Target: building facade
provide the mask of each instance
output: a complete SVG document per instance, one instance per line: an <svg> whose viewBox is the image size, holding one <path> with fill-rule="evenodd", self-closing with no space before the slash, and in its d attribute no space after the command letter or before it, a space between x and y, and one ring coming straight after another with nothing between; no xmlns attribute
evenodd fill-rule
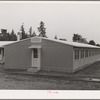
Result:
<svg viewBox="0 0 100 100"><path fill-rule="evenodd" d="M13 43L8 44L4 46L4 55L5 61L4 68L7 69L20 69L28 71L36 72L41 70L54 71L64 72L71 73L75 72L90 64L91 64L100 59L100 47L90 45L81 43L77 43L65 41L45 38L39 37L32 37L34 38L30 38L19 41L17 41Z"/></svg>

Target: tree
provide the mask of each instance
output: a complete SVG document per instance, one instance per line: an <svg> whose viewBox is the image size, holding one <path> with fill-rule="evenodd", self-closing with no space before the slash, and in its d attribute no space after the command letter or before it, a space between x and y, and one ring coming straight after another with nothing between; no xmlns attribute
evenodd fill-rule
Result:
<svg viewBox="0 0 100 100"><path fill-rule="evenodd" d="M9 34L9 40L12 41L16 41L17 39L17 37L13 29L12 30L11 34Z"/></svg>
<svg viewBox="0 0 100 100"><path fill-rule="evenodd" d="M91 45L95 45L97 44L93 41L95 40L90 40L89 43Z"/></svg>
<svg viewBox="0 0 100 100"><path fill-rule="evenodd" d="M10 34L8 32L4 38L5 38L5 41L10 41Z"/></svg>
<svg viewBox="0 0 100 100"><path fill-rule="evenodd" d="M77 34L73 34L73 42L79 41L82 37L81 35Z"/></svg>
<svg viewBox="0 0 100 100"><path fill-rule="evenodd" d="M87 44L88 43L85 37L84 39L81 35L77 34L73 34L73 42L78 42Z"/></svg>
<svg viewBox="0 0 100 100"><path fill-rule="evenodd" d="M97 44L95 45L100 47L100 44Z"/></svg>
<svg viewBox="0 0 100 100"><path fill-rule="evenodd" d="M32 34L32 27L30 27L29 30L29 37L35 37L36 35L35 30Z"/></svg>
<svg viewBox="0 0 100 100"><path fill-rule="evenodd" d="M32 37L35 37L36 35L35 30L32 35Z"/></svg>
<svg viewBox="0 0 100 100"><path fill-rule="evenodd" d="M40 24L39 28L38 26L39 36L44 37L46 37L46 28L44 28L44 22L41 21Z"/></svg>
<svg viewBox="0 0 100 100"><path fill-rule="evenodd" d="M24 24L22 24L20 29L21 33L21 39L23 39L27 38L27 35L25 33Z"/></svg>
<svg viewBox="0 0 100 100"><path fill-rule="evenodd" d="M54 38L54 39L58 39L56 34Z"/></svg>
<svg viewBox="0 0 100 100"><path fill-rule="evenodd" d="M29 37L28 33L25 33L25 37L28 38Z"/></svg>
<svg viewBox="0 0 100 100"><path fill-rule="evenodd" d="M32 27L30 27L29 30L29 37L33 36L32 35Z"/></svg>
<svg viewBox="0 0 100 100"><path fill-rule="evenodd" d="M9 41L9 33L7 33L7 29L1 29L0 40L1 41Z"/></svg>

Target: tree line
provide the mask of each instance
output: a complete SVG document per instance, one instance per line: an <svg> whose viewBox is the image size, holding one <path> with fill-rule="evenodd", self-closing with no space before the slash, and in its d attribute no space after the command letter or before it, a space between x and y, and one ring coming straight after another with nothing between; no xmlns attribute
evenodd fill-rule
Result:
<svg viewBox="0 0 100 100"><path fill-rule="evenodd" d="M39 34L38 36L35 32L35 31L32 30L32 26L30 27L28 32L30 33L26 33L25 31L24 24L22 24L20 28L20 32L17 33L21 36L20 37L21 40L24 39L37 36L46 37L47 37L46 34L46 28L44 26L44 22L42 21L41 20L40 25L41 26L37 27ZM13 28L10 34L9 32L8 34L7 29L1 29L0 37L0 41L16 41L17 40L17 36L15 32L14 33L14 29Z"/></svg>
<svg viewBox="0 0 100 100"><path fill-rule="evenodd" d="M84 38L79 34L75 34L74 32L72 39L73 42L84 43L84 44L88 44L96 46L100 46L100 44L96 44L94 40L90 40L89 43L86 38ZM54 38L55 39L66 41L68 40L64 38L60 38L58 39L57 35L56 34Z"/></svg>
<svg viewBox="0 0 100 100"><path fill-rule="evenodd" d="M94 40L90 40L88 43L85 37L84 39L81 35L77 34L73 34L73 39L72 37L73 42L76 42L88 44L96 46L100 46L100 44L96 44Z"/></svg>
<svg viewBox="0 0 100 100"><path fill-rule="evenodd" d="M22 24L20 28L20 32L17 33L20 34L20 38L21 40L24 39L37 36L40 37L46 37L47 38L45 25L43 21L41 21L39 27L37 27L37 29L39 33L39 35L36 34L35 31L32 30L32 26L30 27L28 33L25 32L24 24ZM14 31L13 28L11 32L12 33L7 33L7 30L5 29L1 29L0 37L0 41L16 41L17 40L17 36ZM72 38L73 42L83 43L93 45L100 46L100 44L96 44L94 40L90 40L88 43L85 37L84 39L80 34L76 34L74 33ZM59 38L59 40L66 41L68 40L64 38ZM55 35L54 39L58 39L57 35Z"/></svg>

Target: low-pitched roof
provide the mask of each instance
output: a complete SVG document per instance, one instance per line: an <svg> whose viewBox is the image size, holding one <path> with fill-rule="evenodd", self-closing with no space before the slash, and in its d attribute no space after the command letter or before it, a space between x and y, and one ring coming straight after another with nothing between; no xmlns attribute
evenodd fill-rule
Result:
<svg viewBox="0 0 100 100"><path fill-rule="evenodd" d="M34 38L39 38L52 41L55 42L65 44L70 46L77 47L90 48L100 48L100 47L87 44L74 42L65 41L56 39L52 39L43 37L31 37ZM9 45L10 44L19 42L24 41L28 39L30 39L32 38L29 38L25 39L18 41L0 41L0 47L4 47L4 45Z"/></svg>
<svg viewBox="0 0 100 100"><path fill-rule="evenodd" d="M43 38L44 39L56 42L69 45L74 47L78 47L91 48L100 48L100 47L87 44L75 42L64 41L55 39Z"/></svg>
<svg viewBox="0 0 100 100"><path fill-rule="evenodd" d="M10 44L16 42L14 41L0 41L0 48L3 48L5 45Z"/></svg>

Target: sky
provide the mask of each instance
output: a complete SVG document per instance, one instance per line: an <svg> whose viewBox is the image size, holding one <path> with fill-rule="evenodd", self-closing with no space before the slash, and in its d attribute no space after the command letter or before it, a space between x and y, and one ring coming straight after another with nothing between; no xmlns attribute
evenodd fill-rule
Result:
<svg viewBox="0 0 100 100"><path fill-rule="evenodd" d="M26 2L25 1L19 2L10 2L4 1L6 2L0 2L0 29L2 29L3 28L8 30L8 32L11 32L12 29L14 29L15 33L19 32L21 27L22 23L24 23L24 27L26 32L28 33L30 27L32 26L33 31L35 31L37 35L38 34L37 27L39 27L40 21L42 21L45 23L46 33L49 38L54 38L56 34L58 38L64 38L68 40L68 41L72 41L72 37L74 33L82 35L82 37L87 39L87 41L92 40L93 40L97 43L100 44L100 1L95 1L97 2L91 1L69 1L57 1L53 2L47 1L42 1L34 2L36 1Z"/></svg>

